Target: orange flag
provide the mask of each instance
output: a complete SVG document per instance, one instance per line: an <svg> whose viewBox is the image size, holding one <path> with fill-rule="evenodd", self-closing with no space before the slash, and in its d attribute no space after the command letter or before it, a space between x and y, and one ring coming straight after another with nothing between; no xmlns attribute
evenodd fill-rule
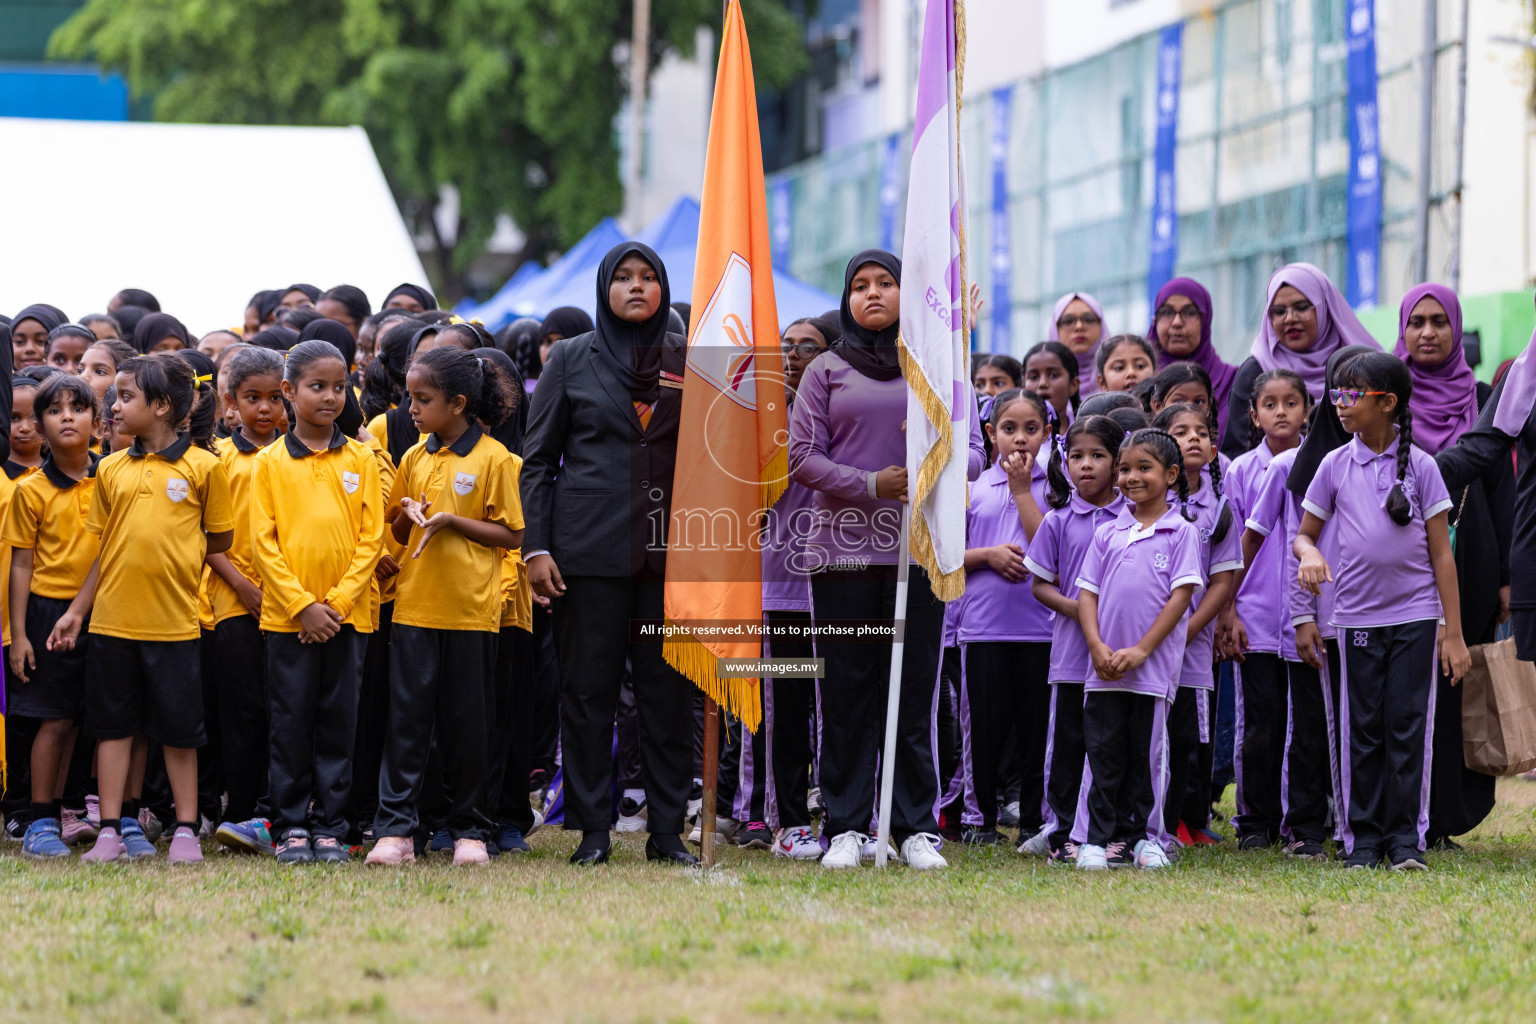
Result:
<svg viewBox="0 0 1536 1024"><path fill-rule="evenodd" d="M760 679L723 676L721 658L758 658L761 654L762 595L760 538L765 514L787 484L787 416L755 92L749 47L738 0L731 0L725 17L707 150L689 339L667 555L665 659L753 732L761 722Z"/></svg>

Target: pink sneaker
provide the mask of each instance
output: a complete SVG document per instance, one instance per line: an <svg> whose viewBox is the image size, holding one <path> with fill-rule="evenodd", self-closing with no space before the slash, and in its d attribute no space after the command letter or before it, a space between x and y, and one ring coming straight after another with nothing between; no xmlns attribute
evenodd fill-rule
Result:
<svg viewBox="0 0 1536 1024"><path fill-rule="evenodd" d="M98 829L76 811L67 808L62 811L61 832L61 837L66 844L73 846L95 839L98 833Z"/></svg>
<svg viewBox="0 0 1536 1024"><path fill-rule="evenodd" d="M365 863L369 865L395 866L415 861L414 844L410 837L400 837L390 836L381 838L367 856Z"/></svg>
<svg viewBox="0 0 1536 1024"><path fill-rule="evenodd" d="M117 830L109 827L101 830L92 849L83 854L80 859L82 862L99 863L109 863L117 860L125 854L126 850Z"/></svg>
<svg viewBox="0 0 1536 1024"><path fill-rule="evenodd" d="M460 838L455 841L453 864L459 866L483 865L489 863L489 856L485 844L482 840L467 838Z"/></svg>
<svg viewBox="0 0 1536 1024"><path fill-rule="evenodd" d="M178 828L170 841L168 860L171 865L201 863L203 859L200 843L196 832L189 827Z"/></svg>

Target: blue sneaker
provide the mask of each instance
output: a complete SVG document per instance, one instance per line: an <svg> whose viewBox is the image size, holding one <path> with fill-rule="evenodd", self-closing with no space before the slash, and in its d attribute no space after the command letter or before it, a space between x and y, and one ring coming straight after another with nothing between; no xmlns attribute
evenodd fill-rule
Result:
<svg viewBox="0 0 1536 1024"><path fill-rule="evenodd" d="M53 818L40 818L33 821L28 827L23 837L22 850L24 856L37 859L69 857L71 852L69 846L62 840L60 820Z"/></svg>
<svg viewBox="0 0 1536 1024"><path fill-rule="evenodd" d="M454 848L454 842L447 828L442 828L435 831L432 835L427 848L427 852L451 852Z"/></svg>
<svg viewBox="0 0 1536 1024"><path fill-rule="evenodd" d="M513 825L502 825L496 839L495 844L501 852L512 853L527 853L531 851L520 829Z"/></svg>
<svg viewBox="0 0 1536 1024"><path fill-rule="evenodd" d="M255 818L242 822L226 822L221 824L215 832L215 838L220 845L233 851L262 854L270 856L275 854L276 850L270 831L270 822L266 819Z"/></svg>
<svg viewBox="0 0 1536 1024"><path fill-rule="evenodd" d="M133 818L122 818L120 822L120 837L124 847L126 856L130 861L154 857L157 851L153 843L149 841L139 821Z"/></svg>

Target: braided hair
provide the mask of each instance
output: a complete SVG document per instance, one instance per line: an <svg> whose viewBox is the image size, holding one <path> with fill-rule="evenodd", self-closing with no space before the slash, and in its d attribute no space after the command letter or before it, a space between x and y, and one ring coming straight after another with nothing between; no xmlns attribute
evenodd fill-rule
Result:
<svg viewBox="0 0 1536 1024"><path fill-rule="evenodd" d="M1176 403L1164 407L1154 419L1153 424L1157 429L1170 430L1177 419L1185 415L1192 415L1205 421L1214 451L1216 446L1217 430L1214 411L1202 409L1190 403ZM1206 465L1210 475L1213 492L1217 497L1220 509L1217 520L1212 529L1210 539L1212 543L1220 543L1225 539L1231 527L1234 517L1230 504L1225 498L1222 483L1222 473L1219 455Z"/></svg>
<svg viewBox="0 0 1536 1024"><path fill-rule="evenodd" d="M1387 392L1396 397L1395 421L1399 432L1396 460L1397 478L1384 508L1397 526L1407 526L1412 520L1412 506L1404 486L1409 463L1412 440L1412 415L1409 403L1412 391L1412 381L1406 361L1386 352L1368 352L1350 360L1341 367L1338 377L1338 387Z"/></svg>
<svg viewBox="0 0 1536 1024"><path fill-rule="evenodd" d="M1064 461L1074 439L1085 434L1090 435L1101 443L1109 453L1112 461L1117 459L1126 431L1114 419L1104 415L1092 415L1076 419L1061 440L1052 444L1047 470L1049 491L1047 501L1051 509L1059 509L1068 505L1073 488L1064 467Z"/></svg>
<svg viewBox="0 0 1536 1024"><path fill-rule="evenodd" d="M1195 517L1187 509L1189 492L1188 479L1183 463L1183 451L1175 438L1165 430L1152 427L1136 431L1124 440L1121 446L1122 453L1133 447L1145 448L1163 468L1176 468L1175 490L1179 500L1181 514L1186 521L1193 522Z"/></svg>

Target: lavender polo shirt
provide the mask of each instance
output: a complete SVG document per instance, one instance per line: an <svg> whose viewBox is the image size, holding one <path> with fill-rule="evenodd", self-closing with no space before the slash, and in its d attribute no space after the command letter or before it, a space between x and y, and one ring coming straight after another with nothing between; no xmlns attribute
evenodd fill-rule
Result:
<svg viewBox="0 0 1536 1024"><path fill-rule="evenodd" d="M791 478L779 499L767 512L767 524L763 540L762 557L763 607L764 611L810 611L809 575L805 566L804 535L812 524L814 515L810 508L812 494L805 486Z"/></svg>
<svg viewBox="0 0 1536 1024"><path fill-rule="evenodd" d="M1084 500L1074 489L1066 506L1048 511L1027 552L1025 564L1032 574L1058 587L1064 597L1076 600L1081 589L1077 584L1078 575L1099 527L1114 520L1124 506L1118 497L1101 509ZM1078 621L1060 614L1054 615L1049 676L1049 682L1081 683L1092 671L1090 655Z"/></svg>
<svg viewBox="0 0 1536 1024"><path fill-rule="evenodd" d="M1339 558L1332 566L1337 589L1331 624L1336 627L1376 627L1439 618L1441 610L1427 543L1426 521L1454 507L1434 459L1418 447L1411 447L1404 487L1413 515L1407 526L1396 526L1384 507L1397 478L1397 439L1379 456L1356 437L1324 457L1304 499L1303 508L1337 527Z"/></svg>
<svg viewBox="0 0 1536 1024"><path fill-rule="evenodd" d="M810 490L815 520L806 534L805 560L809 570L835 564L858 566L895 563L899 548L901 502L874 497L874 475L891 465L906 465L906 442L902 425L907 417L907 385L902 377L879 382L861 374L834 351L824 352L804 371L790 415L789 459L792 477ZM963 396L970 413L968 479L974 481L986 464L975 401Z"/></svg>
<svg viewBox="0 0 1536 1024"><path fill-rule="evenodd" d="M1098 595L1098 623L1101 640L1115 651L1136 645L1151 627L1177 587L1193 583L1197 590L1204 586L1199 535L1194 525L1184 520L1176 506L1149 528L1142 528L1134 516L1134 509L1127 505L1115 519L1099 527L1076 580L1078 587ZM1123 690L1172 700L1179 684L1189 615L1187 611L1164 642L1139 666L1117 681L1102 681L1090 664L1084 680L1085 690Z"/></svg>
<svg viewBox="0 0 1536 1024"><path fill-rule="evenodd" d="M1052 638L1051 612L1032 597L1028 572L1017 582L1011 582L987 566L968 572L958 633L959 642L1049 642ZM970 489L966 545L968 549L1012 543L1025 552L1030 546L1019 520L1017 505L1009 489L1007 472L998 464L986 469ZM1042 460L1035 461L1031 485L1032 497L1042 511L1048 510L1046 470Z"/></svg>
<svg viewBox="0 0 1536 1024"><path fill-rule="evenodd" d="M1264 541L1246 575L1235 601L1235 612L1247 630L1250 651L1276 655L1296 661L1293 614L1304 613L1309 619L1315 615L1315 597L1301 588L1297 579L1297 561L1291 548L1301 520L1301 498L1287 489L1286 481L1299 449L1292 449L1270 458L1247 503L1245 526L1264 537ZM1306 595L1305 611L1297 604L1299 592Z"/></svg>
<svg viewBox="0 0 1536 1024"><path fill-rule="evenodd" d="M1199 538L1204 583L1195 593L1191 603L1191 615L1208 596L1208 581L1217 573L1237 570L1242 567L1241 542L1241 520L1234 509L1232 521L1226 534L1219 543L1213 540L1213 534L1222 510L1228 503L1224 497L1218 498L1208 476L1202 475L1202 489L1189 497L1188 510L1195 518L1193 525ZM1202 689L1214 689L1214 642L1216 622L1213 618L1186 646L1178 685Z"/></svg>
<svg viewBox="0 0 1536 1024"><path fill-rule="evenodd" d="M1254 515L1265 489L1268 472L1276 457L1262 440L1259 446L1234 460L1225 478L1227 495L1237 516L1236 529L1250 528L1265 538L1246 574L1234 600L1234 610L1247 631L1250 652L1280 654L1282 628L1290 622L1285 606L1277 598L1284 593L1281 564L1284 560L1282 549L1286 543L1283 533L1273 536L1284 509L1276 503L1261 516Z"/></svg>

